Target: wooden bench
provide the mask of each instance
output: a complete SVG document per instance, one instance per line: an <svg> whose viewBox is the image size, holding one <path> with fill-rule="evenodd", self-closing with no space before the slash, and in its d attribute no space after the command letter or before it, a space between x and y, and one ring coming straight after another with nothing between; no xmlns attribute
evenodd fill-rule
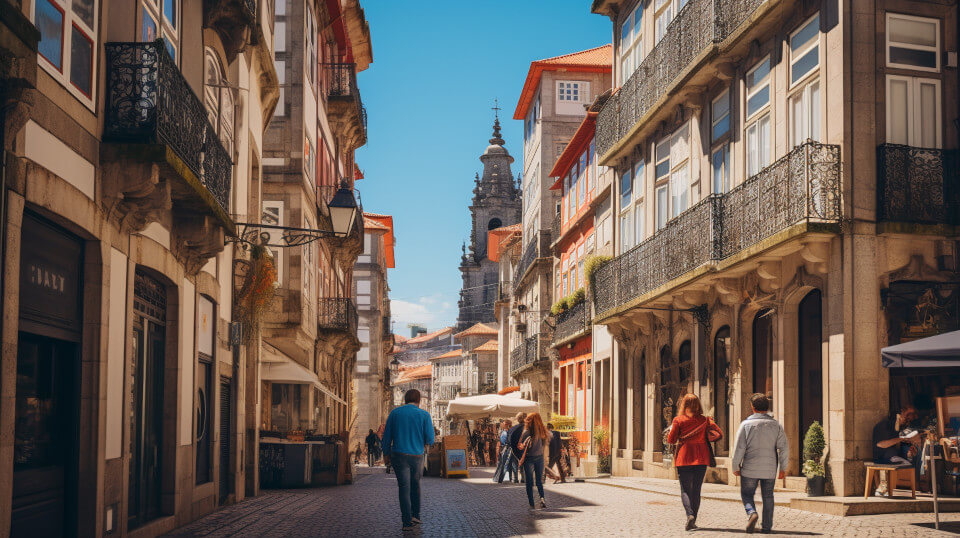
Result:
<svg viewBox="0 0 960 538"><path fill-rule="evenodd" d="M864 498L868 498L873 488L874 477L879 478L877 474L887 472L888 496L892 498L894 490L898 484L898 480L903 474L907 474L906 478L910 485L911 493L911 498L916 498L916 473L913 464L881 464L869 462L865 462L866 474L866 480L864 492Z"/></svg>

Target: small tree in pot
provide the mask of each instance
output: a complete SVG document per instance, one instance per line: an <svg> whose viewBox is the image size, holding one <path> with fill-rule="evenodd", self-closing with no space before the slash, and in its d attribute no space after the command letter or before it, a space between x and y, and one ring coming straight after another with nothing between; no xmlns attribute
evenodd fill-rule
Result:
<svg viewBox="0 0 960 538"><path fill-rule="evenodd" d="M802 472L807 478L807 487L808 495L812 497L824 495L825 477L825 469L822 461L825 444L824 433L822 427L818 421L814 421L808 429L804 438L803 449L803 456L804 462L802 468Z"/></svg>

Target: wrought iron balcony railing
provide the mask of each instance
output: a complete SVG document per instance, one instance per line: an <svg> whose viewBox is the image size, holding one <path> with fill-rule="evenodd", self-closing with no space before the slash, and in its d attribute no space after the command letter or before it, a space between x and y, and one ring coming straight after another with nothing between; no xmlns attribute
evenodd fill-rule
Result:
<svg viewBox="0 0 960 538"><path fill-rule="evenodd" d="M553 335L553 340L554 344L564 342L572 338L586 333L590 327L591 318L588 305L585 300L581 300L556 316L556 328Z"/></svg>
<svg viewBox="0 0 960 538"><path fill-rule="evenodd" d="M727 258L791 226L802 222L839 223L841 215L840 198L840 146L807 142L725 194L710 196L669 222L652 236L599 268L595 274L594 301L596 312L600 316L633 300L704 264Z"/></svg>
<svg viewBox="0 0 960 538"><path fill-rule="evenodd" d="M883 144L878 147L878 221L923 224L960 224L960 162L957 150L922 148L891 144Z"/></svg>
<svg viewBox="0 0 960 538"><path fill-rule="evenodd" d="M195 175L225 213L229 211L232 160L211 125L201 100L197 97L160 40L147 43L117 42L105 44L107 71L107 95L104 139L110 142L166 145Z"/></svg>
<svg viewBox="0 0 960 538"><path fill-rule="evenodd" d="M538 231L526 246L518 264L515 275L514 286L515 291L522 281L527 271L537 258L552 256L549 249L550 241L550 233L546 231Z"/></svg>
<svg viewBox="0 0 960 538"><path fill-rule="evenodd" d="M630 131L670 89L673 83L704 50L734 34L766 0L689 0L668 26L663 36L641 63L632 76L622 83L617 93L607 100L599 115L596 130L596 148L599 155L603 155Z"/></svg>
<svg viewBox="0 0 960 538"><path fill-rule="evenodd" d="M328 99L337 100L348 100L356 105L356 113L362 124L364 130L366 130L366 112L361 99L356 77L356 66L352 63L328 63L323 65L326 72L328 84Z"/></svg>
<svg viewBox="0 0 960 538"><path fill-rule="evenodd" d="M357 334L358 316L356 308L352 299L348 298L321 298L319 302L318 325L321 330L341 332L346 332L355 337Z"/></svg>
<svg viewBox="0 0 960 538"><path fill-rule="evenodd" d="M511 351L510 362L510 370L512 377L529 366L547 359L545 347L541 345L539 334L535 334L526 338L515 348Z"/></svg>

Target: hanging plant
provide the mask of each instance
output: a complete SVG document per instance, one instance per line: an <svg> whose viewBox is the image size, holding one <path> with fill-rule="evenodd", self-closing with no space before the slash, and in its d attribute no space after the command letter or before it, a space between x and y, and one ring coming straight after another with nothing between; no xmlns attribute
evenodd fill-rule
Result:
<svg viewBox="0 0 960 538"><path fill-rule="evenodd" d="M244 343L249 343L262 322L262 318L274 296L277 283L277 269L271 253L264 245L255 245L250 248L251 260L247 262L248 270L238 295L238 317L244 327L243 338Z"/></svg>

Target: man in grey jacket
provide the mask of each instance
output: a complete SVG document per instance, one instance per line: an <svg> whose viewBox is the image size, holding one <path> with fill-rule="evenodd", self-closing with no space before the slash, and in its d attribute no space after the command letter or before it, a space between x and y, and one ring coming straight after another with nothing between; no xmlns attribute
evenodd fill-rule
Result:
<svg viewBox="0 0 960 538"><path fill-rule="evenodd" d="M751 397L753 414L741 423L738 433L732 463L734 475L741 477L741 496L748 518L746 531L751 534L755 529L758 517L754 502L755 490L760 486L763 508L762 533L771 533L773 521L775 480L784 478L789 456L788 442L781 424L769 414L770 401L766 395L758 393Z"/></svg>

